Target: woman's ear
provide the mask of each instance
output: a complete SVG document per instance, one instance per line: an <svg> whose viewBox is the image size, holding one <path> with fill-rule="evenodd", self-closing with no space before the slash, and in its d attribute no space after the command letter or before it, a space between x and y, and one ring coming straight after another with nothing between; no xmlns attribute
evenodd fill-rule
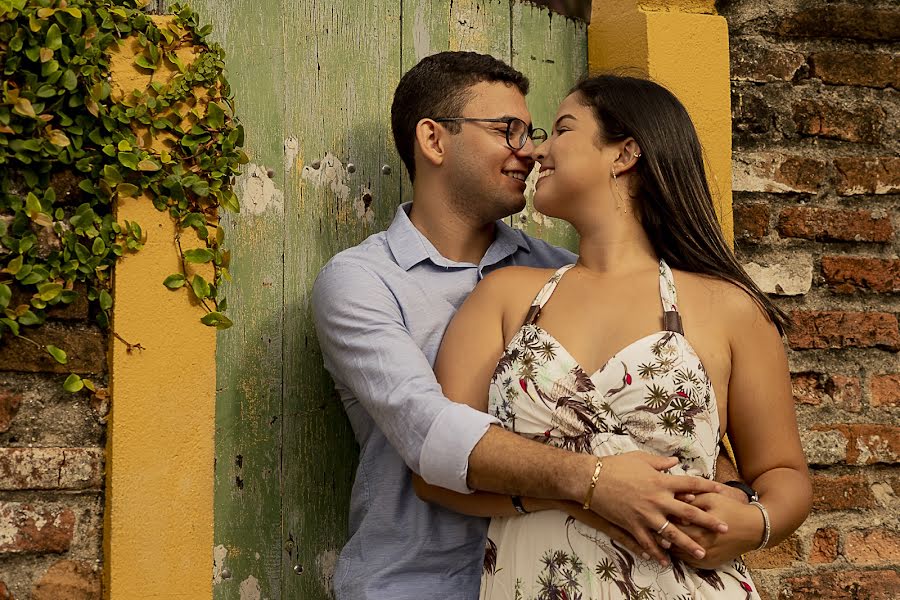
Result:
<svg viewBox="0 0 900 600"><path fill-rule="evenodd" d="M641 150L635 139L629 137L624 142L620 142L620 149L619 154L614 162L614 168L617 173L623 173L634 167L641 156Z"/></svg>
<svg viewBox="0 0 900 600"><path fill-rule="evenodd" d="M443 163L445 152L445 144L447 131L432 119L425 118L418 122L415 130L416 140L423 158L434 166L438 166Z"/></svg>

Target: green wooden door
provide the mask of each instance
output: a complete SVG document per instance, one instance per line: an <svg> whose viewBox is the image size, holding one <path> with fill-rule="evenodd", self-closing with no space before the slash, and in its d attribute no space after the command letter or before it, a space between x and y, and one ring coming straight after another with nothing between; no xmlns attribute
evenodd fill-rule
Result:
<svg viewBox="0 0 900 600"><path fill-rule="evenodd" d="M535 124L549 129L558 102L586 68L586 24L516 0L190 0L190 4L214 29L213 38L224 46L238 114L247 131L247 152L251 159L239 183L242 206L240 214L224 222L233 250L233 280L226 291L235 325L218 338L214 579L215 598L327 599L335 562L346 536L348 499L358 452L352 434L323 365L311 319L309 293L317 271L333 254L386 227L409 186L391 140L389 114L392 93L402 73L425 55L450 48L488 52L520 69L533 80L529 103ZM533 213L530 206L510 222L555 243L575 247L571 229Z"/></svg>

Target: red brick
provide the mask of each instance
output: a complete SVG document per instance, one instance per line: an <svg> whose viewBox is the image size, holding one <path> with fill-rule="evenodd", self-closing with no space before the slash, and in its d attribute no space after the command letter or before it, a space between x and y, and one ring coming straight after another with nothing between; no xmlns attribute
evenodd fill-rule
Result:
<svg viewBox="0 0 900 600"><path fill-rule="evenodd" d="M0 448L0 490L78 490L99 488L103 481L103 450L99 448Z"/></svg>
<svg viewBox="0 0 900 600"><path fill-rule="evenodd" d="M900 374L889 374L874 377L871 383L871 387L870 406L880 408L895 408L900 405Z"/></svg>
<svg viewBox="0 0 900 600"><path fill-rule="evenodd" d="M22 401L21 395L8 390L0 390L0 433L6 432L15 418Z"/></svg>
<svg viewBox="0 0 900 600"><path fill-rule="evenodd" d="M885 116L884 110L877 106L869 106L856 110L850 110L828 102L809 99L804 99L794 104L792 108L794 121L800 134L851 142L879 143Z"/></svg>
<svg viewBox="0 0 900 600"><path fill-rule="evenodd" d="M754 39L742 38L731 38L731 80L740 81L767 82L772 81L791 81L798 72L806 63L806 59L803 54L776 47L768 46L761 43Z"/></svg>
<svg viewBox="0 0 900 600"><path fill-rule="evenodd" d="M0 581L0 600L15 600L4 581Z"/></svg>
<svg viewBox="0 0 900 600"><path fill-rule="evenodd" d="M779 598L783 600L896 600L900 595L900 574L893 570L861 571L844 571L821 572L811 575L797 577L785 578Z"/></svg>
<svg viewBox="0 0 900 600"><path fill-rule="evenodd" d="M864 510L876 507L876 499L870 487L864 477L860 475L832 476L823 475L813 475L811 479L813 488L813 511L853 510Z"/></svg>
<svg viewBox="0 0 900 600"><path fill-rule="evenodd" d="M794 398L798 404L820 405L824 401L852 412L859 412L861 408L861 390L859 378L837 375L833 375L811 372L804 372L791 375Z"/></svg>
<svg viewBox="0 0 900 600"><path fill-rule="evenodd" d="M796 535L793 535L779 544L777 546L749 553L745 557L745 561L747 566L752 569L765 569L789 567L796 561L802 560L801 547L800 542Z"/></svg>
<svg viewBox="0 0 900 600"><path fill-rule="evenodd" d="M900 191L900 157L877 157L871 158L851 157L835 158L833 162L837 176L835 187L839 194L846 195L881 194L895 193Z"/></svg>
<svg viewBox="0 0 900 600"><path fill-rule="evenodd" d="M848 441L845 461L849 464L866 465L881 463L893 464L900 460L900 426L877 424L831 424L812 426L813 431L833 431L840 432Z"/></svg>
<svg viewBox="0 0 900 600"><path fill-rule="evenodd" d="M864 257L844 256L826 256L821 259L822 274L826 282L833 291L840 293L850 293L863 290L883 293L900 292L900 259L881 259Z"/></svg>
<svg viewBox="0 0 900 600"><path fill-rule="evenodd" d="M844 545L844 554L851 563L862 565L882 565L896 563L900 563L900 534L881 528L875 528L862 531L854 531L847 534Z"/></svg>
<svg viewBox="0 0 900 600"><path fill-rule="evenodd" d="M67 508L58 508L45 506L35 507L29 504L15 503L0 503L0 554L41 553L58 553L67 551L71 544L74 530L75 518L73 511Z"/></svg>
<svg viewBox="0 0 900 600"><path fill-rule="evenodd" d="M734 234L737 239L758 242L768 234L770 213L768 205L763 203L755 203L751 204L740 204L734 206Z"/></svg>
<svg viewBox="0 0 900 600"><path fill-rule="evenodd" d="M826 162L802 156L790 155L774 152L739 152L734 154L733 181L733 189L737 191L783 193L816 193L826 178Z"/></svg>
<svg viewBox="0 0 900 600"><path fill-rule="evenodd" d="M893 236L893 227L887 215L867 210L851 210L807 207L806 206L785 208L780 215L778 226L779 233L784 237L790 237L806 239L822 242L846 241L865 242L889 242Z"/></svg>
<svg viewBox="0 0 900 600"><path fill-rule="evenodd" d="M833 311L792 311L791 316L794 322L794 328L787 334L790 347L797 350L804 349L845 348L850 347L865 348L876 347L894 351L900 350L900 333L896 316L890 313L870 312L866 313Z"/></svg>
<svg viewBox="0 0 900 600"><path fill-rule="evenodd" d="M864 52L826 51L812 54L810 58L811 75L820 79L825 83L875 87L879 88L890 87L900 88L900 59L896 55L887 53Z"/></svg>
<svg viewBox="0 0 900 600"><path fill-rule="evenodd" d="M106 371L106 336L94 327L71 326L48 321L40 327L23 329L22 334L43 346L52 344L66 351L68 358L68 364L60 364L44 350L27 341L13 337L6 337L0 347L0 370L31 372L80 373L100 373Z"/></svg>
<svg viewBox="0 0 900 600"><path fill-rule="evenodd" d="M837 559L838 553L839 532L833 528L823 528L817 530L814 535L810 555L810 563L815 564L821 564L832 563Z"/></svg>
<svg viewBox="0 0 900 600"><path fill-rule="evenodd" d="M818 3L815 7L797 12L782 19L777 29L779 34L802 37L847 38L863 40L894 42L900 35L900 11L894 9L865 7L848 3L825 5Z"/></svg>
<svg viewBox="0 0 900 600"><path fill-rule="evenodd" d="M102 600L100 577L98 571L86 563L67 560L62 560L52 565L34 587L32 593L32 600L57 600L65 598L67 600Z"/></svg>

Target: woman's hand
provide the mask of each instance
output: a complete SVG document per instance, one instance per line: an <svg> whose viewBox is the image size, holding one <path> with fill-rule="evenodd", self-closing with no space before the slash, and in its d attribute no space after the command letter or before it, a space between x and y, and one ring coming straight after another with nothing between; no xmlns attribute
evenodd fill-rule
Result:
<svg viewBox="0 0 900 600"><path fill-rule="evenodd" d="M658 541L665 540L673 547L680 548L698 560L706 556L704 548L681 530L675 523L690 523L700 528L720 533L728 531L727 523L700 507L676 499L676 494L688 494L717 493L725 486L719 483L698 477L669 475L661 472L673 467L679 462L673 457L662 457L642 452L630 452L625 454L603 457L603 464L590 509L628 532L636 539L644 550L663 564L668 564L668 560Z"/></svg>
<svg viewBox="0 0 900 600"><path fill-rule="evenodd" d="M764 534L764 523L761 512L757 507L722 494L707 494L698 495L692 504L729 524L728 532L720 533L692 525L682 525L681 530L706 549L706 556L699 559L677 548L671 550L672 554L694 568L712 569L737 558L744 553L754 550L759 546Z"/></svg>

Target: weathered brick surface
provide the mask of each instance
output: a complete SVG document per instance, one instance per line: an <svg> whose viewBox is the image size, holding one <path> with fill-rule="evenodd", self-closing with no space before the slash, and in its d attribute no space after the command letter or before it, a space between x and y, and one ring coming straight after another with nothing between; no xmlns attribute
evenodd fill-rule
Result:
<svg viewBox="0 0 900 600"><path fill-rule="evenodd" d="M876 499L867 481L861 474L840 476L812 475L813 493L813 510L817 512L824 511L851 510L859 510L872 509L876 507Z"/></svg>
<svg viewBox="0 0 900 600"><path fill-rule="evenodd" d="M844 241L851 242L890 242L894 234L892 223L886 212L881 211L803 207L785 208L779 216L778 231L784 237L792 237L824 242Z"/></svg>
<svg viewBox="0 0 900 600"><path fill-rule="evenodd" d="M790 347L797 350L810 349L841 348L881 348L893 351L900 350L900 332L896 315L891 313L869 312L818 311L798 311L791 312L795 327L788 335Z"/></svg>
<svg viewBox="0 0 900 600"><path fill-rule="evenodd" d="M799 404L818 406L824 403L852 412L858 412L862 409L861 402L862 396L859 378L811 372L802 372L791 375L794 400Z"/></svg>
<svg viewBox="0 0 900 600"><path fill-rule="evenodd" d="M103 453L101 448L0 448L0 490L79 490L97 488L102 484L103 474L102 464Z"/></svg>
<svg viewBox="0 0 900 600"><path fill-rule="evenodd" d="M758 569L781 568L790 566L795 561L802 560L802 549L800 541L797 535L793 535L776 546L749 553L745 556L746 565L752 569Z"/></svg>
<svg viewBox="0 0 900 600"><path fill-rule="evenodd" d="M14 599L5 582L0 580L0 600L14 600Z"/></svg>
<svg viewBox="0 0 900 600"><path fill-rule="evenodd" d="M900 533L884 528L876 528L862 531L852 531L847 535L844 545L844 554L850 562L860 565L879 565L892 564L900 562Z"/></svg>
<svg viewBox="0 0 900 600"><path fill-rule="evenodd" d="M814 535L810 552L809 561L813 564L823 564L832 563L838 558L838 544L840 540L840 534L836 529L828 527L829 528L818 529Z"/></svg>
<svg viewBox="0 0 900 600"><path fill-rule="evenodd" d="M879 157L871 158L849 157L840 157L834 159L833 163L837 177L836 190L840 195L886 194L900 192L900 157Z"/></svg>
<svg viewBox="0 0 900 600"><path fill-rule="evenodd" d="M767 235L769 228L770 211L768 205L763 203L752 203L748 204L735 205L734 210L734 232L736 239L758 242Z"/></svg>
<svg viewBox="0 0 900 600"><path fill-rule="evenodd" d="M864 86L882 88L889 87L900 88L900 58L895 54L883 52L871 52L823 51L814 53L810 56L811 76L818 78L827 83L841 85Z"/></svg>
<svg viewBox="0 0 900 600"><path fill-rule="evenodd" d="M884 110L878 106L863 106L851 111L834 103L813 99L802 99L793 104L793 118L799 133L823 138L854 142L876 143L880 141L886 115Z"/></svg>
<svg viewBox="0 0 900 600"><path fill-rule="evenodd" d="M85 562L62 560L50 567L36 584L32 592L32 600L60 600L64 598L68 600L102 600L100 571Z"/></svg>
<svg viewBox="0 0 900 600"><path fill-rule="evenodd" d="M74 531L75 516L71 509L62 507L0 502L0 558L5 554L32 553L59 553L67 551L71 545Z"/></svg>
<svg viewBox="0 0 900 600"><path fill-rule="evenodd" d="M900 510L900 476L897 407L900 400L900 331L897 324L900 313L900 237L896 233L900 193L900 60L895 43L900 37L900 4L886 0L733 0L715 5L728 22L731 39L733 167L735 250L742 264L764 283L773 300L795 318L796 327L788 336L793 391L803 449L812 468L814 506L809 520L794 534L800 541L799 560L779 549L754 559L754 578L763 596L784 599L900 599L897 515ZM812 280L807 284L806 263L812 257Z"/></svg>
<svg viewBox="0 0 900 600"><path fill-rule="evenodd" d="M873 408L895 408L900 406L900 374L889 374L887 375L879 375L873 378L871 385L871 390L870 403Z"/></svg>
<svg viewBox="0 0 900 600"><path fill-rule="evenodd" d="M82 373L101 373L106 371L106 336L95 327L73 326L48 321L42 326L27 332L30 339L41 346L54 345L66 351L68 356L68 364L60 364L49 355L46 351L32 343L18 338L5 339L0 347L0 370L27 372Z"/></svg>
<svg viewBox="0 0 900 600"><path fill-rule="evenodd" d="M895 600L900 596L900 575L895 571L889 570L864 571L860 570L844 570L840 571L823 571L814 575L786 578L785 585L779 596L783 600Z"/></svg>
<svg viewBox="0 0 900 600"><path fill-rule="evenodd" d="M21 395L8 390L0 389L0 433L7 431L17 414L22 401Z"/></svg>
<svg viewBox="0 0 900 600"><path fill-rule="evenodd" d="M821 260L822 275L829 286L833 291L840 293L852 293L858 291L867 291L887 293L894 292L900 292L900 259L885 259L851 256L824 256Z"/></svg>

